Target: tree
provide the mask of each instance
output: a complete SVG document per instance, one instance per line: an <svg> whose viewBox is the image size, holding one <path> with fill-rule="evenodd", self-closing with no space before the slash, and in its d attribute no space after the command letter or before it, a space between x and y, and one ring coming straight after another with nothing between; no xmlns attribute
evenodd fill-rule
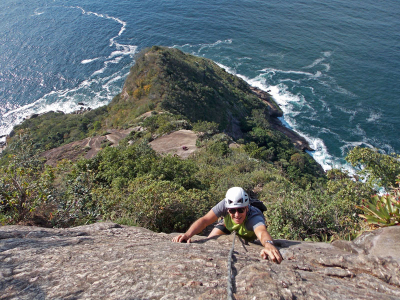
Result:
<svg viewBox="0 0 400 300"><path fill-rule="evenodd" d="M376 149L364 148L360 147L356 147L350 151L346 157L346 161L348 161L369 184L385 188L386 191L391 187L396 186L396 178L400 173L400 155L394 153L389 155L383 154Z"/></svg>
<svg viewBox="0 0 400 300"><path fill-rule="evenodd" d="M0 213L1 219L11 221L11 223L17 223L23 221L30 221L37 218L37 209L41 208L43 213L51 213L51 203L53 191L52 184L54 177L53 169L49 166L45 166L39 156L35 154L32 143L26 141L24 136L18 142L13 145L14 154L9 154L7 158L8 165L0 167Z"/></svg>

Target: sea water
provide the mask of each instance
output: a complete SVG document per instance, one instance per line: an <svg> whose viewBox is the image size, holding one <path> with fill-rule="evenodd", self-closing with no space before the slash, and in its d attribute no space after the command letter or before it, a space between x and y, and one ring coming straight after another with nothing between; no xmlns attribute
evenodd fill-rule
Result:
<svg viewBox="0 0 400 300"><path fill-rule="evenodd" d="M400 152L399 128L400 96L400 0L390 0L380 2L369 0L298 1L290 0L284 1L232 0L228 1L126 0L1 0L0 5L0 136L8 134L14 126L31 114L58 110L69 112L79 109L81 101L92 108L108 104L121 89L137 52L153 45L175 47L189 53L211 59L230 72L239 76L252 85L269 92L284 110L283 122L306 138L315 151L309 153L325 168L346 167L344 159L350 148L359 145L378 148L385 153Z"/></svg>

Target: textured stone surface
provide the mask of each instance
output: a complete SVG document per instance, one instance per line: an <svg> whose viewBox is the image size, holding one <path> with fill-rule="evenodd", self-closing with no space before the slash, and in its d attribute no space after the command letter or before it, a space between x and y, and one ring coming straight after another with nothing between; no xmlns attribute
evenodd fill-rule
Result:
<svg viewBox="0 0 400 300"><path fill-rule="evenodd" d="M192 244L177 244L170 241L173 235L155 233L142 228L120 226L109 222L67 229L48 229L35 227L9 226L0 227L0 299L227 299L227 260L233 236L224 236L214 239L195 237ZM233 286L235 299L400 299L400 273L398 261L400 254L399 244L388 240L389 235L396 236L399 232L400 226L395 229L385 230L364 236L353 243L340 241L330 244L277 240L278 245L285 260L279 265L259 259L260 245L255 244L244 245L237 237L233 259ZM388 242L392 247L391 257L370 255L363 247L381 240L381 245Z"/></svg>
<svg viewBox="0 0 400 300"><path fill-rule="evenodd" d="M150 142L150 146L159 153L177 155L182 158L187 158L189 155L197 150L196 144L197 136L193 131L189 130L185 130L181 129L183 130L176 131L164 136L158 138Z"/></svg>

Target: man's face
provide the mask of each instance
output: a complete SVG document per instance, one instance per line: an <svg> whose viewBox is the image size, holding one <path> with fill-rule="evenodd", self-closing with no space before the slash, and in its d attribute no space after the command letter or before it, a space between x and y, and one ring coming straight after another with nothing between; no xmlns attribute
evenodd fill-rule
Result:
<svg viewBox="0 0 400 300"><path fill-rule="evenodd" d="M249 207L244 207L240 208L232 208L228 209L228 213L229 213L234 223L238 224L242 224L244 221L245 220L248 208Z"/></svg>

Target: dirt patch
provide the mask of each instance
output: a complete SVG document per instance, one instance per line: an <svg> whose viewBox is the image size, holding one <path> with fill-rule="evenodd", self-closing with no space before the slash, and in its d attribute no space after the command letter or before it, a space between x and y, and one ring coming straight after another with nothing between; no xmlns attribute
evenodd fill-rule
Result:
<svg viewBox="0 0 400 300"><path fill-rule="evenodd" d="M93 157L103 148L111 143L113 147L114 146L118 145L119 141L127 136L130 132L135 131L140 131L143 129L140 127L133 127L125 130L121 130L113 129L108 130L108 134L103 136L97 136L77 141L43 152L41 156L47 158L46 164L55 166L59 160L65 159L75 161L79 158L82 157L89 159Z"/></svg>
<svg viewBox="0 0 400 300"><path fill-rule="evenodd" d="M177 155L182 158L187 158L191 153L195 152L197 148L196 145L197 135L193 131L189 130L180 130L156 139L149 144L156 152L164 154L170 154Z"/></svg>
<svg viewBox="0 0 400 300"><path fill-rule="evenodd" d="M130 132L144 130L139 126L124 130L110 129L107 135L88 138L70 143L57 148L52 149L42 153L41 156L47 159L46 164L54 166L63 159L75 161L81 157L88 159L92 158L103 148L111 143L111 146L117 146L120 140L128 136ZM157 152L162 154L166 154L170 153L174 155L176 154L182 158L186 158L197 149L196 144L197 136L193 131L187 130L180 130L156 139L150 143L151 147Z"/></svg>

